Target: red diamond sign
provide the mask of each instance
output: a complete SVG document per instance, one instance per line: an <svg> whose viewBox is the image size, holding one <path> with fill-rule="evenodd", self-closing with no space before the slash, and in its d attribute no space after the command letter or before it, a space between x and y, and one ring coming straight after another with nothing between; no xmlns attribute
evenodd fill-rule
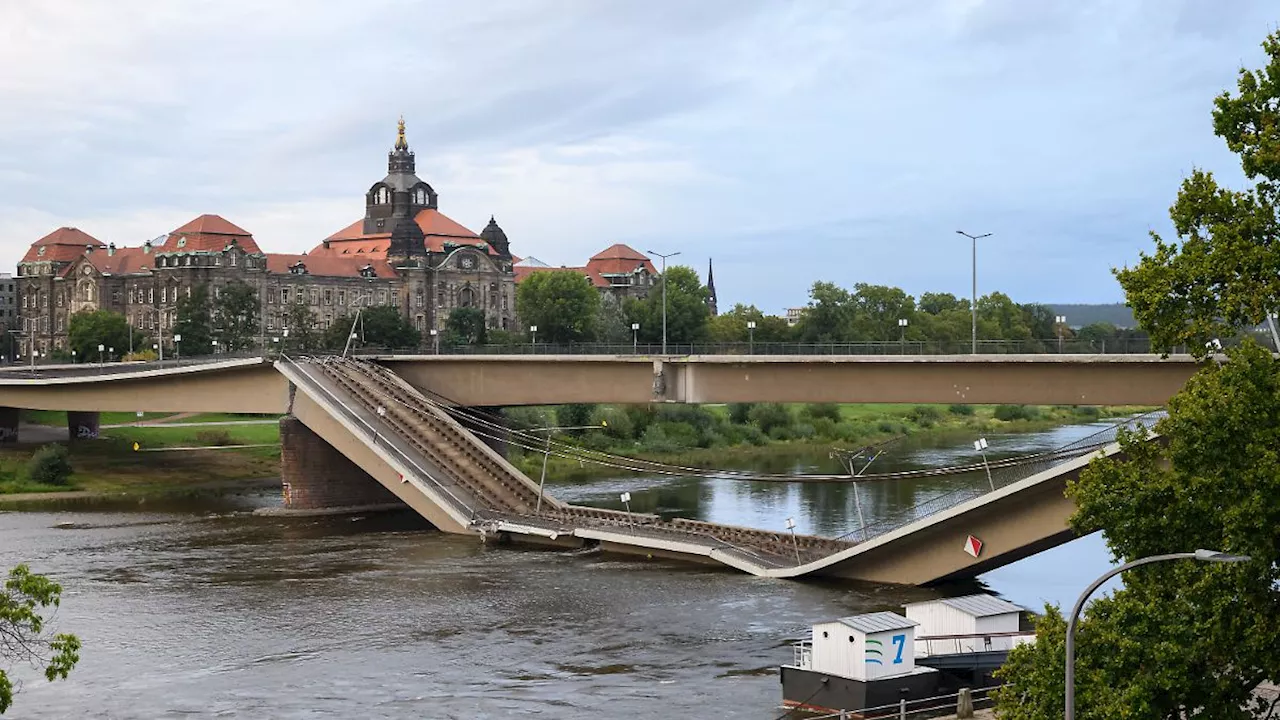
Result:
<svg viewBox="0 0 1280 720"><path fill-rule="evenodd" d="M969 535L964 545L964 551L975 558L979 557L983 546L983 542L974 536Z"/></svg>

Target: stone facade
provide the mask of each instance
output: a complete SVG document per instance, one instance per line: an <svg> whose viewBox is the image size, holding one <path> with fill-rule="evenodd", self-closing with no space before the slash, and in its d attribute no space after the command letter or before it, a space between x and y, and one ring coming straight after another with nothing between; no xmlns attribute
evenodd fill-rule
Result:
<svg viewBox="0 0 1280 720"><path fill-rule="evenodd" d="M393 149L388 154L388 174L365 192L365 216L302 254L265 253L250 232L217 215L206 214L140 247L118 248L75 228L61 227L33 244L19 263L16 284L21 356L26 357L33 346L42 353L66 348L70 316L78 311L105 309L124 314L132 325L160 339L171 352L179 298L190 296L194 286L207 285L214 299L226 283L243 280L259 293L262 343L286 329L291 304L309 308L315 326L322 329L359 308L384 305L395 307L419 330L442 329L452 309L463 307L481 308L491 329L515 328L513 260L505 233L492 218L481 235L473 232L439 212L437 191L415 175L415 156L408 146L402 119ZM194 348L183 348L185 354L199 352Z"/></svg>
<svg viewBox="0 0 1280 720"><path fill-rule="evenodd" d="M284 507L291 509L314 509L364 507L402 503L396 496L308 428L297 418L288 415L280 420L281 462Z"/></svg>

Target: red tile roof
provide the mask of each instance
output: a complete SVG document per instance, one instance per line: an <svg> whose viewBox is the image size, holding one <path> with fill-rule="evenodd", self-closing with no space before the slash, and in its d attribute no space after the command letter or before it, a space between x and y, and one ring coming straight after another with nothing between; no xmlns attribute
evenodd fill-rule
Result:
<svg viewBox="0 0 1280 720"><path fill-rule="evenodd" d="M90 263L100 272L106 274L128 274L144 272L154 267L154 252L145 252L140 246L131 248L120 248L111 253L105 250L95 250L86 257L86 261Z"/></svg>
<svg viewBox="0 0 1280 720"><path fill-rule="evenodd" d="M33 243L20 262L47 261L65 262L70 261L83 254L87 246L104 247L104 243L99 240L76 228L68 227L61 227Z"/></svg>
<svg viewBox="0 0 1280 720"><path fill-rule="evenodd" d="M289 254L266 254L267 268L270 273L289 274L291 268L300 262L305 266L308 274L327 277L361 277L361 269L367 266L371 266L379 278L389 278L397 275L385 259L366 255L346 256L327 254L311 254L307 255Z"/></svg>
<svg viewBox="0 0 1280 720"><path fill-rule="evenodd" d="M638 267L643 267L651 274L656 275L657 271L651 261L644 255L624 244L615 244L591 257L586 267L591 272L608 275L628 275L636 271Z"/></svg>
<svg viewBox="0 0 1280 720"><path fill-rule="evenodd" d="M423 209L414 218L424 235L426 248L433 252L442 252L446 243L450 242L462 245L484 245L490 254L496 254L478 235L435 209ZM312 256L321 254L354 255L385 254L389 244L390 232L363 234L363 219L335 233L311 251Z"/></svg>
<svg viewBox="0 0 1280 720"><path fill-rule="evenodd" d="M219 252L234 241L245 251L251 253L261 253L260 248L249 232L217 215L203 214L170 233L163 244L157 248L157 252L189 252L194 251ZM179 246L180 239L186 240Z"/></svg>

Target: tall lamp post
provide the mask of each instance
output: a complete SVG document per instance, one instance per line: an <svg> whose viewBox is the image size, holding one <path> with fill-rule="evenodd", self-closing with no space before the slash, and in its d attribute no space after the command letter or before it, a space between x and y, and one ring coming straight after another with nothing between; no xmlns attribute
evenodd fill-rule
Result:
<svg viewBox="0 0 1280 720"><path fill-rule="evenodd" d="M1113 569L1096 579L1083 593L1076 602L1068 622L1066 634L1065 715L1065 720L1075 720L1075 699L1074 676L1075 643L1074 636L1079 616L1088 597L1094 592L1107 580L1134 567L1164 561L1187 559L1210 562L1232 563L1249 561L1252 557L1244 555L1235 555L1213 550L1200 549L1193 552L1172 553L1145 557L1132 561Z"/></svg>
<svg viewBox="0 0 1280 720"><path fill-rule="evenodd" d="M754 331L756 328L756 322L753 320L749 320L746 325L749 333L749 354L754 356Z"/></svg>
<svg viewBox="0 0 1280 720"><path fill-rule="evenodd" d="M898 321L898 325L900 328L900 354L905 354L905 332L908 325L908 319L904 318L900 318Z"/></svg>
<svg viewBox="0 0 1280 720"><path fill-rule="evenodd" d="M182 338L181 334L175 334L173 338L175 349L175 361L180 361L180 343ZM287 337L287 330L286 333Z"/></svg>
<svg viewBox="0 0 1280 720"><path fill-rule="evenodd" d="M530 325L531 345L531 353L536 353L536 334L538 329L538 325Z"/></svg>
<svg viewBox="0 0 1280 720"><path fill-rule="evenodd" d="M640 327L640 323L634 322L630 325L633 332L633 354L637 354L638 350L638 331Z"/></svg>
<svg viewBox="0 0 1280 720"><path fill-rule="evenodd" d="M972 347L971 354L977 355L976 324L976 240L991 236L991 233L986 233L975 236L961 230L957 230L956 233L972 239L972 295L971 304L972 326Z"/></svg>
<svg viewBox="0 0 1280 720"><path fill-rule="evenodd" d="M1058 353L1061 354L1063 349L1063 339L1066 320L1066 316L1063 315L1055 316L1055 323L1058 339Z"/></svg>
<svg viewBox="0 0 1280 720"><path fill-rule="evenodd" d="M679 255L680 251L664 254L649 250L648 252L652 255L659 256L662 260L662 352L665 356L667 352L667 289L666 262L667 258Z"/></svg>

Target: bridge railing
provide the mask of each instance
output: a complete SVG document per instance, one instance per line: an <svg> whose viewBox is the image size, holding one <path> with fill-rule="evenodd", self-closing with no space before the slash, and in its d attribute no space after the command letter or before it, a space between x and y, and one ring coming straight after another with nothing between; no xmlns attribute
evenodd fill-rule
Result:
<svg viewBox="0 0 1280 720"><path fill-rule="evenodd" d="M1115 442L1121 429L1151 428L1167 413L1162 409L1129 418L1065 445L1052 452L1044 454L1041 459L1010 466L991 469L989 482L978 470L975 474L982 478L960 488L938 490L912 505L895 511L881 518L835 538L841 540L866 541L1013 484Z"/></svg>

